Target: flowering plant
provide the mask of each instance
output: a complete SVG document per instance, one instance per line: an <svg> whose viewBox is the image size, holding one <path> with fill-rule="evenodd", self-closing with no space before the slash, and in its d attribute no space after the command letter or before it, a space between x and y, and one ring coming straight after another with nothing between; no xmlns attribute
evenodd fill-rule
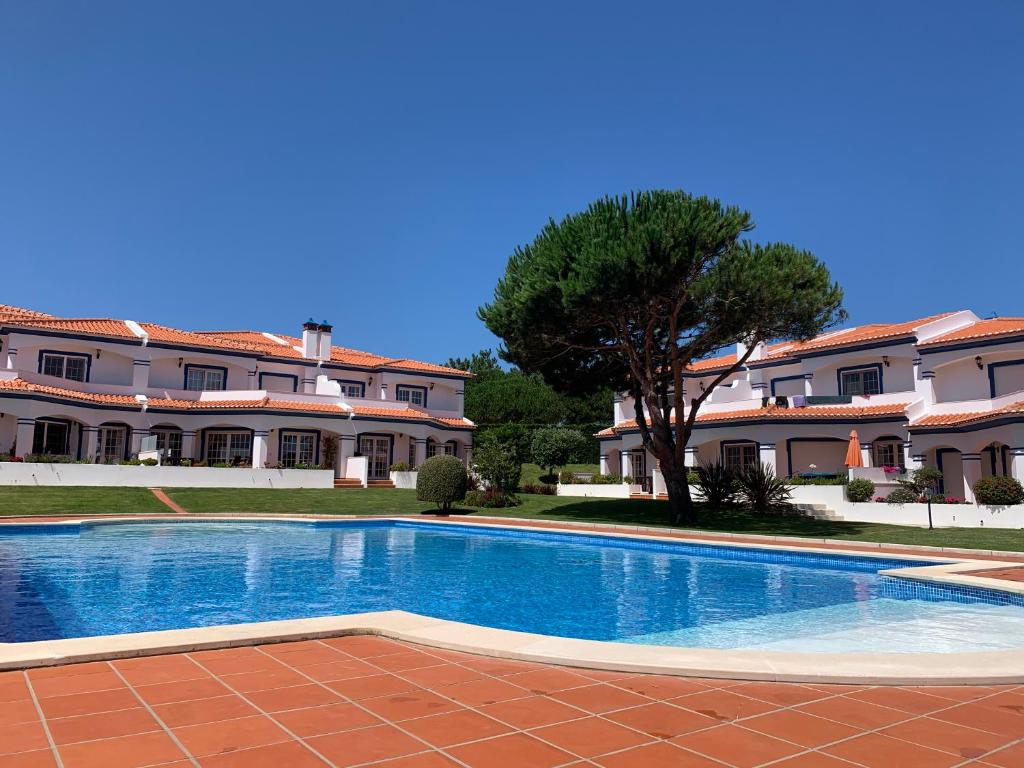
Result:
<svg viewBox="0 0 1024 768"><path fill-rule="evenodd" d="M898 466L888 465L884 465L882 468L886 474L898 474L902 472L902 469Z"/></svg>

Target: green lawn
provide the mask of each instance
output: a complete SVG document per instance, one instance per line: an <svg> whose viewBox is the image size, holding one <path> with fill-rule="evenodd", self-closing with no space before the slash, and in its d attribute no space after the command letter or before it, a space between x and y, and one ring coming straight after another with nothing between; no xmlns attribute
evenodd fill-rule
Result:
<svg viewBox="0 0 1024 768"><path fill-rule="evenodd" d="M79 514L163 514L170 511L165 505L158 501L148 489L142 488L53 487L2 486L0 490L0 516Z"/></svg>
<svg viewBox="0 0 1024 768"><path fill-rule="evenodd" d="M888 525L814 520L809 518L758 516L734 510L715 512L702 509L699 528L703 530L969 548L1024 552L1024 531L992 529L923 529ZM433 512L433 506L416 501L414 490L343 490L166 489L168 495L188 511L198 513L240 513L369 515L402 514L414 515ZM165 513L169 512L146 489L54 488L0 487L0 515L74 514L79 513ZM667 504L662 502L569 498L522 494L523 505L507 510L459 510L459 514L471 514L556 520L666 526Z"/></svg>

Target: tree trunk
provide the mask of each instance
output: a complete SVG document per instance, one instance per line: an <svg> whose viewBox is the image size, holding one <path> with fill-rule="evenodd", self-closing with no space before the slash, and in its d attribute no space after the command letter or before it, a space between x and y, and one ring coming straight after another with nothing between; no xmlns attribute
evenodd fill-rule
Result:
<svg viewBox="0 0 1024 768"><path fill-rule="evenodd" d="M688 476L688 470L687 466L675 467L666 467L663 461L661 470L667 488L670 511L670 524L675 525L695 525L697 521L695 508L691 497L687 480Z"/></svg>

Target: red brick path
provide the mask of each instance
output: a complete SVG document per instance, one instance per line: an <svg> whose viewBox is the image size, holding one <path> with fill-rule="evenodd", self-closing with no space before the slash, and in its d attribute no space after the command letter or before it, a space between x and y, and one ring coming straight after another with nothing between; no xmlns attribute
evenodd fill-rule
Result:
<svg viewBox="0 0 1024 768"><path fill-rule="evenodd" d="M932 687L885 687L783 684L665 677L571 669L433 650L373 637L343 638L93 663L0 674L0 768L62 765L68 768L147 766L182 766L303 768L307 766L374 766L378 768L552 768L569 765L620 768L752 767L766 764L783 768L950 768L954 766L1024 767L1024 686Z"/></svg>

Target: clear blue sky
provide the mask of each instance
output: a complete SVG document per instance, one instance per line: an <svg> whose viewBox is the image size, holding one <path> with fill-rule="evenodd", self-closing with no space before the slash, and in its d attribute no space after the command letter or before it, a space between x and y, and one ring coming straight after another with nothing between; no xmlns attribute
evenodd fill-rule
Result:
<svg viewBox="0 0 1024 768"><path fill-rule="evenodd" d="M664 186L713 195L753 211L760 240L787 240L818 254L845 288L852 322L898 320L955 308L1024 316L1024 258L1019 235L1024 197L1024 4L1010 0L891 2L517 2L505 4L432 2L0 2L0 301L65 314L128 317L193 329L250 327L294 333L309 315L335 323L337 344L438 361L497 343L475 318L515 245L530 240L549 216L559 217L606 193Z"/></svg>

